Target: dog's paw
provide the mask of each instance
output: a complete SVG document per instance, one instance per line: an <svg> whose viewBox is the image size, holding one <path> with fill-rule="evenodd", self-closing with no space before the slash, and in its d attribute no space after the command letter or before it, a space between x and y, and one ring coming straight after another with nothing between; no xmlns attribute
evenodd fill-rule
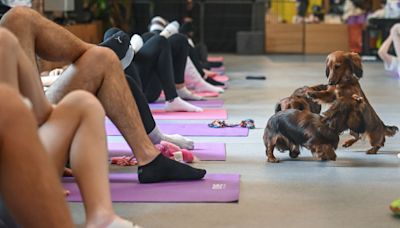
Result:
<svg viewBox="0 0 400 228"><path fill-rule="evenodd" d="M299 156L300 152L298 151L290 151L289 156L292 158L297 158Z"/></svg>
<svg viewBox="0 0 400 228"><path fill-rule="evenodd" d="M342 147L346 148L350 147L353 143L349 141L347 141L343 143L342 146Z"/></svg>
<svg viewBox="0 0 400 228"><path fill-rule="evenodd" d="M336 161L337 155L334 153L329 155L329 160L334 161Z"/></svg>
<svg viewBox="0 0 400 228"><path fill-rule="evenodd" d="M366 153L367 154L377 154L377 151L380 149L378 148L373 148L369 149Z"/></svg>
<svg viewBox="0 0 400 228"><path fill-rule="evenodd" d="M279 159L278 159L274 157L272 158L268 158L267 161L271 163L279 163Z"/></svg>
<svg viewBox="0 0 400 228"><path fill-rule="evenodd" d="M347 140L342 144L342 147L346 148L351 146L356 142L359 140L355 138L351 138Z"/></svg>

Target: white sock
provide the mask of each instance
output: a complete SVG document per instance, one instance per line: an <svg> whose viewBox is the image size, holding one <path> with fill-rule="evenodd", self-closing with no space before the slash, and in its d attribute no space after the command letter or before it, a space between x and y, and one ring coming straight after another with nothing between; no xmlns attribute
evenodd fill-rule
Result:
<svg viewBox="0 0 400 228"><path fill-rule="evenodd" d="M169 25L175 26L174 27L178 30L179 30L180 26L179 22L177 21L172 21Z"/></svg>
<svg viewBox="0 0 400 228"><path fill-rule="evenodd" d="M154 17L153 17L150 23L152 24L156 24L154 23L158 24L163 25L164 28L168 23L168 21L160 16L156 16Z"/></svg>
<svg viewBox="0 0 400 228"><path fill-rule="evenodd" d="M168 38L172 35L178 33L179 25L179 23L175 21L167 25L164 29L160 34L160 35L166 37L164 38Z"/></svg>
<svg viewBox="0 0 400 228"><path fill-rule="evenodd" d="M149 29L150 32L155 31L162 31L165 27L159 24L152 24Z"/></svg>
<svg viewBox="0 0 400 228"><path fill-rule="evenodd" d="M224 91L224 89L210 84L203 79L196 83L194 87L194 91L199 92L210 92L223 93Z"/></svg>
<svg viewBox="0 0 400 228"><path fill-rule="evenodd" d="M117 218L113 220L112 223L105 227L108 228L140 228L140 226L135 225L131 222L127 220L121 218Z"/></svg>
<svg viewBox="0 0 400 228"><path fill-rule="evenodd" d="M200 96L196 95L190 91L185 87L184 87L180 89L177 89L177 93L179 97L185 100L204 100L204 98Z"/></svg>
<svg viewBox="0 0 400 228"><path fill-rule="evenodd" d="M194 142L191 140L187 138L177 134L172 135L168 135L161 132L157 126L155 126L155 127L148 135L150 139L154 145L159 144L160 144L161 141L166 141L174 144L178 146L183 149L188 149L190 150L194 148Z"/></svg>
<svg viewBox="0 0 400 228"><path fill-rule="evenodd" d="M163 134L156 125L155 127L148 135L148 136L154 145L158 144L162 141L163 135Z"/></svg>
<svg viewBox="0 0 400 228"><path fill-rule="evenodd" d="M143 41L142 37L137 34L134 34L131 38L130 42L131 46L135 53L137 53L143 45Z"/></svg>
<svg viewBox="0 0 400 228"><path fill-rule="evenodd" d="M222 88L214 86L205 81L197 70L190 58L188 56L185 71L185 82L188 88L190 88L197 92L210 92L223 93L224 91Z"/></svg>
<svg viewBox="0 0 400 228"><path fill-rule="evenodd" d="M180 97L176 97L173 101L169 102L168 100L166 103L165 110L168 112L180 112L178 111L185 112L202 112L203 110L202 108L198 107L187 102L181 99Z"/></svg>
<svg viewBox="0 0 400 228"><path fill-rule="evenodd" d="M194 149L194 141L191 140L183 136L176 134L171 135L163 134L162 139L162 141L166 141L174 144L178 146L182 149L186 149L190 150Z"/></svg>

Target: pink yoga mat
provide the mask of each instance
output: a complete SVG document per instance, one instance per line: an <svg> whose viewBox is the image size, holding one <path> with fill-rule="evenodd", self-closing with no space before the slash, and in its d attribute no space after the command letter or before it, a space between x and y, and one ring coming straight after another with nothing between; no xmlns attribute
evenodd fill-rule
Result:
<svg viewBox="0 0 400 228"><path fill-rule="evenodd" d="M226 154L225 143L220 143L195 143L195 148L192 153L201 161L226 161ZM128 145L125 140L122 139L121 141L113 140L108 140L108 144L109 156L111 157L124 156L128 156L132 155L131 149Z"/></svg>
<svg viewBox="0 0 400 228"><path fill-rule="evenodd" d="M231 128L212 128L208 127L208 124L204 123L193 123L189 124L183 123L157 123L157 125L162 132L166 134L179 134L185 136L207 136L230 137L244 137L248 136L249 130L248 128L235 127ZM106 123L106 131L109 136L121 135L117 128L108 120Z"/></svg>
<svg viewBox="0 0 400 228"><path fill-rule="evenodd" d="M203 180L194 181L169 182L149 184L139 184L136 174L128 173L116 173L110 175L112 201L115 202L236 202L239 200L240 184L240 174L207 174ZM77 186L73 177L63 178L63 183L64 189L70 190L70 194L67 198L68 201L73 202L81 202L82 200Z"/></svg>
<svg viewBox="0 0 400 228"><path fill-rule="evenodd" d="M222 56L209 56L207 60L210 62L222 62L224 61L224 57Z"/></svg>
<svg viewBox="0 0 400 228"><path fill-rule="evenodd" d="M224 102L223 100L219 99L211 99L209 100L191 101L187 101L190 103L196 106L204 108L219 108L223 106ZM163 109L165 106L165 102L163 101L161 102L151 103L149 104L150 108L155 109Z"/></svg>
<svg viewBox="0 0 400 228"><path fill-rule="evenodd" d="M216 75L218 76L214 76L213 79L220 82L225 82L229 81L229 77L225 75Z"/></svg>
<svg viewBox="0 0 400 228"><path fill-rule="evenodd" d="M206 120L223 119L227 119L227 113L225 109L206 109L202 112L167 112L164 110L159 109L155 110L152 110L152 112L154 119L159 120Z"/></svg>

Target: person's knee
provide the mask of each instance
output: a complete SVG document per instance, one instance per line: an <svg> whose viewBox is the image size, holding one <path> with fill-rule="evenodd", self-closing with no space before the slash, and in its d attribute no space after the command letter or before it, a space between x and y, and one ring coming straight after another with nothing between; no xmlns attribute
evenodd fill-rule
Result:
<svg viewBox="0 0 400 228"><path fill-rule="evenodd" d="M4 51L5 50L12 50L14 53L18 45L18 40L9 30L0 27L0 50Z"/></svg>
<svg viewBox="0 0 400 228"><path fill-rule="evenodd" d="M37 18L40 17L40 14L34 10L27 7L18 6L9 10L2 18L0 22L1 25L5 27L12 28L17 28L13 26L21 26L20 29L26 29L30 26L29 22L33 22L37 21Z"/></svg>
<svg viewBox="0 0 400 228"><path fill-rule="evenodd" d="M399 35L400 33L400 23L396 23L398 24L393 25L390 31L391 34L394 35Z"/></svg>
<svg viewBox="0 0 400 228"><path fill-rule="evenodd" d="M80 114L95 113L98 115L105 116L105 112L101 104L95 96L88 92L81 90L76 90L64 96L66 97L59 104L68 105L70 110L74 110L79 112Z"/></svg>
<svg viewBox="0 0 400 228"><path fill-rule="evenodd" d="M99 74L93 74L94 77L98 77L98 75L101 75L101 80L104 81L108 79L107 77L118 78L119 81L124 81L125 76L122 69L122 65L118 57L111 49L97 46L90 49L89 50L90 53L87 53L91 56L89 57L91 60L89 64L94 67L95 67L103 73Z"/></svg>
<svg viewBox="0 0 400 228"><path fill-rule="evenodd" d="M92 60L97 64L92 67L103 67L107 69L109 69L111 65L112 66L116 65L121 64L118 57L117 56L111 49L103 47L96 46L89 49L87 54L88 54L90 59Z"/></svg>

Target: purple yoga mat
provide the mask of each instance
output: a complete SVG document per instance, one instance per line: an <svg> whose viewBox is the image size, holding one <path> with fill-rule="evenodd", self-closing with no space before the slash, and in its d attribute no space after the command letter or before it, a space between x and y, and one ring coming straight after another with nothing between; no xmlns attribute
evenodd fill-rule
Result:
<svg viewBox="0 0 400 228"><path fill-rule="evenodd" d="M226 161L226 154L225 143L220 143L195 143L195 148L192 153L201 161ZM108 143L109 156L111 157L124 156L128 156L132 155L131 149L128 145L125 140L117 141L113 140L113 141L109 140Z"/></svg>
<svg viewBox="0 0 400 228"><path fill-rule="evenodd" d="M139 184L136 174L128 173L116 173L110 175L112 201L115 202L236 202L239 200L240 184L240 174L207 174L203 180L195 181L166 182L162 183L146 184ZM67 177L63 179L64 189L69 190L70 194L67 198L68 201L73 202L81 202L82 200L77 186L73 177Z"/></svg>
<svg viewBox="0 0 400 228"><path fill-rule="evenodd" d="M189 124L181 123L158 123L157 125L162 132L166 134L179 134L185 136L208 136L231 137L244 137L248 136L249 129L247 128L236 127L218 128L210 128L207 124L203 123L193 123ZM106 123L106 129L107 135L112 136L117 135L121 135L117 128L108 120Z"/></svg>
<svg viewBox="0 0 400 228"><path fill-rule="evenodd" d="M219 108L223 106L224 102L223 100L219 99L210 99L212 100L196 101L187 101L190 103L196 106L204 108ZM155 109L163 109L165 106L165 102L163 101L164 102L151 103L149 104L150 108Z"/></svg>

